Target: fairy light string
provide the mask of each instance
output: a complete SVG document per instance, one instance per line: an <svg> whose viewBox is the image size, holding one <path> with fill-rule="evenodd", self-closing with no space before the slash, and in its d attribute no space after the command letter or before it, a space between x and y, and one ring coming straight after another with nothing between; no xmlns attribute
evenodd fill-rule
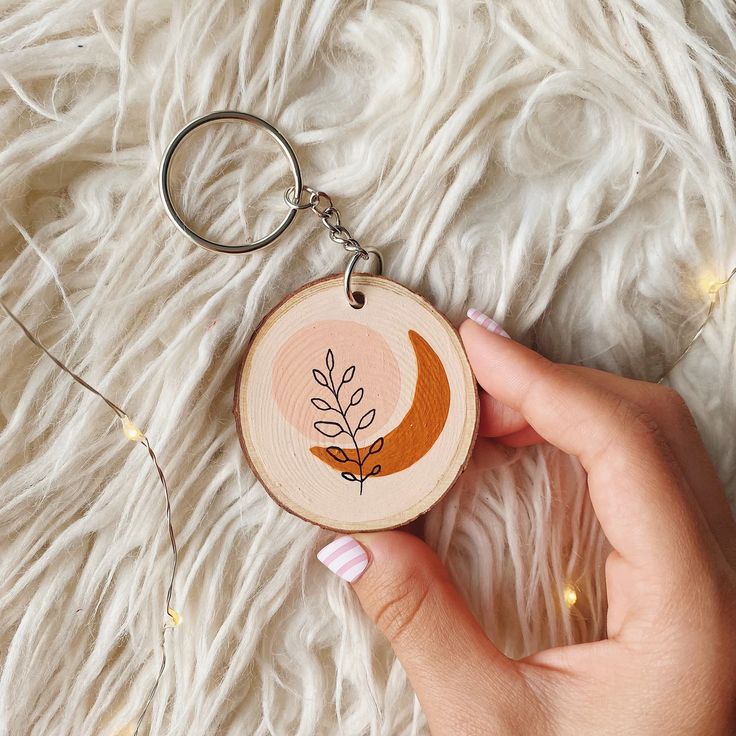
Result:
<svg viewBox="0 0 736 736"><path fill-rule="evenodd" d="M165 611L168 619L162 628L160 643L161 661L157 676L147 695L133 733L138 736L145 717L158 689L166 667L166 636L168 631L181 623L181 615L171 606L178 562L178 552L173 524L169 489L163 470L145 433L139 429L124 410L74 372L44 346L7 305L0 297L0 305L7 314L20 328L28 340L44 353L63 371L82 387L100 398L114 412L121 423L122 431L127 440L142 444L145 448L158 476L164 495L166 519L172 554L171 572L165 598Z"/></svg>
<svg viewBox="0 0 736 736"><path fill-rule="evenodd" d="M709 303L707 312L702 322L684 349L677 358L667 369L658 380L657 383L662 383L679 363L684 359L703 332L710 321L714 311L719 301L720 292L728 287L729 284L736 274L736 267L734 267L726 278L721 281L712 281L706 285L706 292L709 299Z"/></svg>

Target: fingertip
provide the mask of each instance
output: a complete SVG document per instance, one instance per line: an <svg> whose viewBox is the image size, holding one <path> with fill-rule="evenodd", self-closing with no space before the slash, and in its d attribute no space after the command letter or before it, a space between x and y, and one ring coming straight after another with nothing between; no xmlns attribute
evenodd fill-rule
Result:
<svg viewBox="0 0 736 736"><path fill-rule="evenodd" d="M465 319L459 327L459 333L472 368L477 379L484 363L488 361L492 354L505 347L512 342L509 338L504 337L496 332L490 331L471 319Z"/></svg>
<svg viewBox="0 0 736 736"><path fill-rule="evenodd" d="M498 383L499 371L491 369L499 363L509 365L514 351L522 347L519 344L494 332L489 331L473 320L467 319L459 326L459 331L471 369L479 385L488 395L493 396L497 401L497 393L501 387ZM506 434L502 427L500 432L488 431L486 436L494 436L498 434Z"/></svg>
<svg viewBox="0 0 736 736"><path fill-rule="evenodd" d="M354 533L353 537L367 552L371 563L383 564L392 562L401 557L408 556L424 555L432 552L419 537L406 530L387 530L389 531L366 532Z"/></svg>
<svg viewBox="0 0 736 736"><path fill-rule="evenodd" d="M330 542L317 553L317 559L331 572L351 584L357 581L364 573L371 561L367 549L353 537L348 535L341 535Z"/></svg>
<svg viewBox="0 0 736 736"><path fill-rule="evenodd" d="M474 308L470 308L467 312L467 317L472 321L480 326L488 332L502 337L509 338L509 334L505 331L501 325L488 315Z"/></svg>
<svg viewBox="0 0 736 736"><path fill-rule="evenodd" d="M487 340L493 341L503 336L494 332L487 330L475 321L467 317L460 325L458 329L464 344L480 342L484 342Z"/></svg>
<svg viewBox="0 0 736 736"><path fill-rule="evenodd" d="M472 335L473 329L479 327L471 320L467 318L460 323L458 330L461 337L462 342L467 346L468 340L471 339L472 341Z"/></svg>

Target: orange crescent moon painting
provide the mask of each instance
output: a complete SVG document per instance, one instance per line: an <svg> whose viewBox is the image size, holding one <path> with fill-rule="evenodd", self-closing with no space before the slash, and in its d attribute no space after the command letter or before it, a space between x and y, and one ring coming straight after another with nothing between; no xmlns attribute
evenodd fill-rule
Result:
<svg viewBox="0 0 736 736"><path fill-rule="evenodd" d="M380 461L380 475L385 476L399 472L411 466L428 452L439 436L446 422L450 405L450 389L448 380L440 359L424 338L410 329L408 335L414 350L417 366L417 379L411 406L399 424L381 438L381 449L376 454L376 461ZM360 464L360 460L368 456L370 446L359 448L339 447L346 460L341 459L337 453L330 453L326 447L312 447L310 452L336 470L343 470L345 463Z"/></svg>
<svg viewBox="0 0 736 736"><path fill-rule="evenodd" d="M453 484L466 465L475 439L478 421L478 391L459 336L450 323L420 296L384 277L356 273L352 286L363 294L363 307L355 309L346 300L341 275L313 282L286 298L266 316L252 337L236 383L234 414L243 451L258 480L278 504L296 515L324 527L344 532L386 529L406 524L433 506Z"/></svg>

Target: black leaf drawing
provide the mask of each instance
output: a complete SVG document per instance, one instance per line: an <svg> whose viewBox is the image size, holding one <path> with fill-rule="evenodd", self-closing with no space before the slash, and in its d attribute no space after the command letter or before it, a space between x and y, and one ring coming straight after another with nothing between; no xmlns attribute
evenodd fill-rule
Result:
<svg viewBox="0 0 736 736"><path fill-rule="evenodd" d="M312 373L316 382L320 385L324 387L328 387L327 379L323 373L317 369L313 369Z"/></svg>
<svg viewBox="0 0 736 736"><path fill-rule="evenodd" d="M344 373L340 384L344 384L349 382L353 379L355 372L355 366L350 366Z"/></svg>
<svg viewBox="0 0 736 736"><path fill-rule="evenodd" d="M371 409L362 416L359 422L357 429L360 430L368 428L372 423L375 417L375 409Z"/></svg>
<svg viewBox="0 0 736 736"><path fill-rule="evenodd" d="M344 449L336 446L329 446L326 450L330 456L338 462L343 463L351 461Z"/></svg>
<svg viewBox="0 0 736 736"><path fill-rule="evenodd" d="M359 432L368 428L373 423L376 413L375 409L371 409L363 414L354 430L348 412L363 400L365 392L363 387L358 387L352 394L349 402L345 406L340 399L340 391L344 384L351 382L355 375L356 369L353 364L343 372L340 384L336 385L333 373L335 366L335 357L332 349L328 349L325 356L326 374L318 369L312 369L315 382L328 390L335 404L320 397L310 398L312 405L321 412L333 411L339 415L339 421L318 421L313 424L314 428L324 436L333 438L345 433L351 438L354 449L348 451L335 445L324 448L328 455L338 463L353 463L357 468L357 472L341 472L341 477L345 480L359 483L360 495L363 491L363 485L367 478L379 475L381 471L381 464L374 464L369 473L364 472L365 463L368 457L380 453L384 444L384 437L376 438L367 450L361 449L357 437Z"/></svg>
<svg viewBox="0 0 736 736"><path fill-rule="evenodd" d="M335 422L320 421L313 424L316 430L327 437L333 438L341 434L345 431L341 425Z"/></svg>
<svg viewBox="0 0 736 736"><path fill-rule="evenodd" d="M383 447L384 441L384 437L379 437L372 443L369 449L366 457L375 454L379 453Z"/></svg>

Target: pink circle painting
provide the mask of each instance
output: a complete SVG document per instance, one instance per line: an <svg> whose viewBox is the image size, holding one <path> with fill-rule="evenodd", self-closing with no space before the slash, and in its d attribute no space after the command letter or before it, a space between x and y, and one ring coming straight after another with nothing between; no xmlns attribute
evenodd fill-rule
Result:
<svg viewBox="0 0 736 736"><path fill-rule="evenodd" d="M322 395L313 371L317 369L329 382L330 378L326 362L325 345L329 345L334 359L333 373L336 387L347 370L354 366L354 378L349 387L361 386L370 397L375 416L371 429L378 433L389 421L398 401L401 382L398 363L385 339L377 332L363 324L346 320L325 320L315 322L291 335L276 355L273 363L272 392L282 416L312 442L319 442L325 439L315 427L315 407L312 398L319 402Z"/></svg>

